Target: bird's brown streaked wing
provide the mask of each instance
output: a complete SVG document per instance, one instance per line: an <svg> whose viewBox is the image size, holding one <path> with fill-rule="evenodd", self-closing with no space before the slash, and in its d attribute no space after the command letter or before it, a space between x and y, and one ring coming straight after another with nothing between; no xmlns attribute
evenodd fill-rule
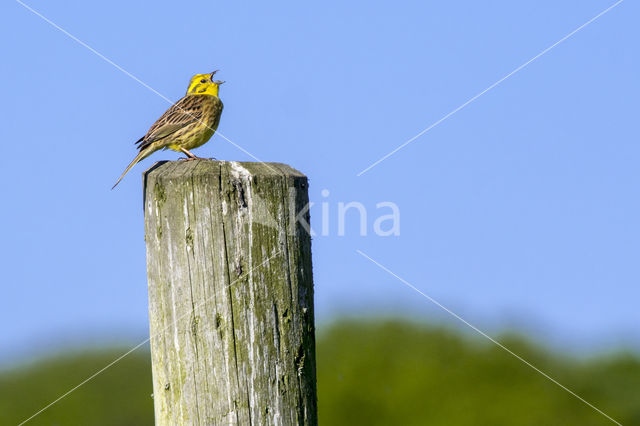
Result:
<svg viewBox="0 0 640 426"><path fill-rule="evenodd" d="M145 136L135 143L139 144L138 148L142 150L154 142L166 137L187 126L202 119L202 107L200 97L196 96L185 96L169 108L151 127Z"/></svg>

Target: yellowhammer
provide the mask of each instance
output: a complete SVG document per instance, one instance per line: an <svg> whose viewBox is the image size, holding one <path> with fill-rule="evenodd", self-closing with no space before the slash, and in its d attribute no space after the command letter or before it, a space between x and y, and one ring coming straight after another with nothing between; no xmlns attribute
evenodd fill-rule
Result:
<svg viewBox="0 0 640 426"><path fill-rule="evenodd" d="M217 71L207 74L198 74L191 78L186 95L169 108L151 127L145 135L137 141L139 153L127 167L112 189L119 183L130 169L138 162L160 149L170 149L183 152L191 159L199 158L189 151L202 145L210 139L217 129L223 108L223 104L218 97L219 87L224 81L214 81L213 77Z"/></svg>

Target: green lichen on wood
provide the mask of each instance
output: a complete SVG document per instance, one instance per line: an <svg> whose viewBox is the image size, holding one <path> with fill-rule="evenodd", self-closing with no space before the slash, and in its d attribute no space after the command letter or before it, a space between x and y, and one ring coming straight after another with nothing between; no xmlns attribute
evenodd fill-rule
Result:
<svg viewBox="0 0 640 426"><path fill-rule="evenodd" d="M160 205L166 200L166 196L163 188L157 181L154 186L154 195L153 199Z"/></svg>
<svg viewBox="0 0 640 426"><path fill-rule="evenodd" d="M310 236L293 219L308 201L306 177L288 166L280 164L243 163L196 160L187 162L171 162L152 168L145 176L145 219L148 260L150 315L152 352L156 424L317 424L315 352Z"/></svg>

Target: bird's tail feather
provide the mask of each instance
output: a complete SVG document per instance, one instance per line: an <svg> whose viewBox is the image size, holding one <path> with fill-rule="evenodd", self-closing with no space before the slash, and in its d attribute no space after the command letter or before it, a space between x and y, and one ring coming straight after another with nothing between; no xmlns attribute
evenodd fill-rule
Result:
<svg viewBox="0 0 640 426"><path fill-rule="evenodd" d="M150 146L145 149L141 150L139 153L127 167L115 184L113 185L112 190L117 186L124 177L130 170L134 165L151 154L155 150Z"/></svg>

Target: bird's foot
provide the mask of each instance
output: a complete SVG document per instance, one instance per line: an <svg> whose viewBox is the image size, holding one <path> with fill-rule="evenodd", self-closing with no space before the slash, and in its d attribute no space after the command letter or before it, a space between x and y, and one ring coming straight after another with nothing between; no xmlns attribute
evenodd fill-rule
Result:
<svg viewBox="0 0 640 426"><path fill-rule="evenodd" d="M178 160L185 161L199 160L202 158L198 157L182 157Z"/></svg>

